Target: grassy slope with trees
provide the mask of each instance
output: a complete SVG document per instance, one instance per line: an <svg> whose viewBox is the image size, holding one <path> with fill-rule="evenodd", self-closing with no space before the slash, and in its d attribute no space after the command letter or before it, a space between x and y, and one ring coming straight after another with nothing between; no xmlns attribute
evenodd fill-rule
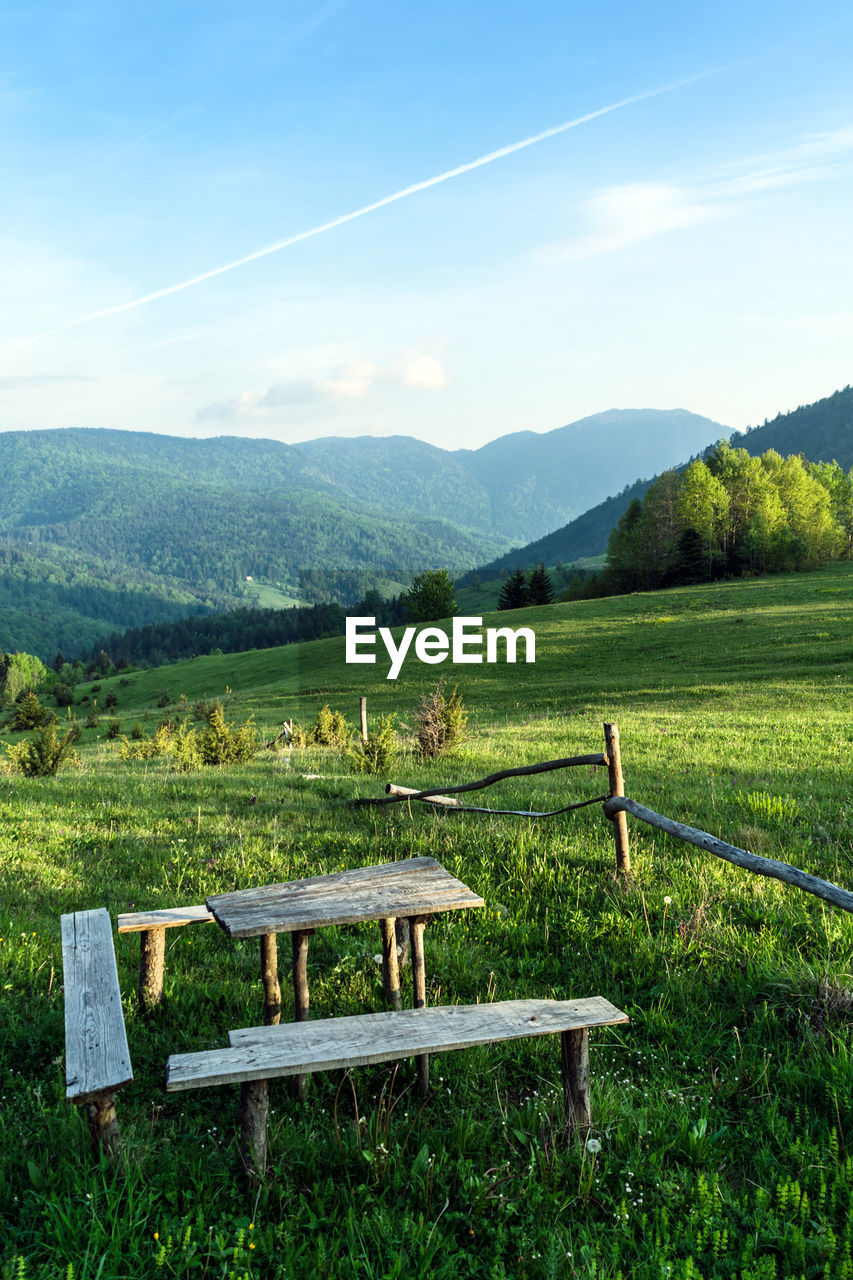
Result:
<svg viewBox="0 0 853 1280"><path fill-rule="evenodd" d="M781 455L801 454L810 462L836 462L847 472L853 465L853 387L847 387L811 405L804 406L742 433L733 433L729 439L733 447L742 448L754 457L773 449ZM594 557L604 552L611 532L632 502L644 498L652 480L638 479L619 493L606 499L566 525L525 546L515 548L474 571L484 580L501 571L540 563L572 562L583 557Z"/></svg>
<svg viewBox="0 0 853 1280"><path fill-rule="evenodd" d="M353 776L340 752L317 748L262 754L248 764L181 775L164 759L122 762L102 723L82 732L82 768L47 780L0 775L1 1079L0 1275L55 1280L73 1263L76 1280L122 1280L129 1275L300 1277L538 1277L569 1275L769 1280L775 1276L850 1276L853 1239L851 918L796 890L748 874L631 822L634 874L626 884L614 880L612 834L596 806L546 823L394 808L353 812L344 798L381 792L382 780ZM385 1103L411 1080L411 1065L358 1070L352 1080L363 1124L355 1124L351 1091L333 1074L314 1077L304 1106L281 1084L273 1087L272 1179L261 1192L241 1190L236 1135L237 1090L164 1095L164 1061L170 1053L224 1044L227 1030L260 1019L256 946L231 942L212 926L177 931L169 946L165 1005L146 1021L135 1010L138 940L124 935L116 943L135 1080L118 1098L129 1156L116 1174L90 1163L85 1124L65 1101L59 913L89 906L118 911L201 902L208 893L421 854L433 855L486 899L484 910L439 918L426 932L430 1001L603 994L630 1014L631 1025L591 1036L595 1154L559 1139L559 1047L547 1039L436 1057L433 1096L421 1113L408 1094L388 1120ZM518 611L512 622L537 630L537 664L457 669L472 734L458 759L427 765L405 750L394 779L413 785L439 785L554 756L601 750L603 719L620 723L626 790L641 803L851 888L853 564L818 571ZM254 714L264 736L286 717L309 724L324 702L356 719L358 694L367 694L371 722L394 711L410 745L415 704L441 670L409 662L395 687L380 667L345 667L342 638L113 677L84 697L116 695L123 728L190 714L195 699L224 696L228 721ZM359 926L316 932L309 957L313 1017L381 1008L377 930ZM510 781L486 794L494 806L548 808L606 790L599 770Z"/></svg>

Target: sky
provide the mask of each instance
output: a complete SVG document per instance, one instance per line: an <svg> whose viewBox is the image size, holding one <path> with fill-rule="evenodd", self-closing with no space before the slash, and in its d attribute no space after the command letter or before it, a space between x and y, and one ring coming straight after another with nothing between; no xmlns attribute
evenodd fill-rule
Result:
<svg viewBox="0 0 853 1280"><path fill-rule="evenodd" d="M849 69L853 14L849 0L685 3L438 0L427 6L381 0L99 3L0 0L0 430L104 426L188 436L240 435L292 442L323 436L409 434L445 448L475 447L514 430L546 431L609 408L685 408L741 430L853 382L853 81Z"/></svg>

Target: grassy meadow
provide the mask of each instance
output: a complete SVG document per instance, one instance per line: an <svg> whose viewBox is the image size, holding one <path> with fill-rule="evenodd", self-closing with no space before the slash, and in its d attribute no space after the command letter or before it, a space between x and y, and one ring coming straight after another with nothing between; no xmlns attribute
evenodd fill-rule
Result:
<svg viewBox="0 0 853 1280"><path fill-rule="evenodd" d="M341 752L317 748L263 750L248 764L179 774L166 758L126 762L106 734L108 717L152 731L165 714L190 717L199 698L223 697L230 722L252 716L265 739L287 718L309 726L324 702L357 723L359 694L367 694L370 719L395 711L403 745L393 780L423 787L469 780L498 769L603 748L603 720L619 723L627 795L664 813L853 889L853 563L821 571L531 609L485 621L536 628L536 665L450 668L470 713L468 741L454 759L427 764L412 751L413 710L443 669L408 660L396 685L385 680L386 665L345 667L342 637L299 647L199 659L77 690L100 705L112 689L120 705L82 735L80 767L47 779L0 772L0 1277L5 1280L110 1280L121 1277L405 1277L618 1277L649 1280L853 1276L853 919L814 897L737 869L630 820L633 874L615 878L612 830L597 806L543 821L434 812L407 804L354 811L349 798L381 793L385 779L354 775ZM121 911L198 903L211 893L416 855L433 855L487 901L484 910L438 916L425 929L429 1002L603 995L630 1015L631 1024L591 1033L593 1144L569 1143L561 1130L559 1043L553 1036L434 1058L432 1095L423 1107L413 1095L411 1063L312 1077L302 1103L282 1080L271 1085L271 1177L259 1191L241 1182L235 1087L166 1095L163 1072L168 1054L225 1045L227 1030L262 1021L256 943L229 941L213 924L169 931L164 1004L147 1020L136 1011L137 936L115 940L135 1080L117 1095L126 1152L116 1168L91 1160L85 1118L65 1102L60 913L96 906ZM313 1018L382 1008L378 928L365 925L315 932L308 958ZM473 802L544 810L606 791L606 772L587 768L504 782ZM284 1017L289 1015L287 938L280 939Z"/></svg>

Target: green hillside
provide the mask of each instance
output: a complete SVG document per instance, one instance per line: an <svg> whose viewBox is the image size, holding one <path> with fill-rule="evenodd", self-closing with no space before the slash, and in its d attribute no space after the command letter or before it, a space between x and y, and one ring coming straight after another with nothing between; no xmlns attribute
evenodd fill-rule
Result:
<svg viewBox="0 0 853 1280"><path fill-rule="evenodd" d="M568 1276L572 1272L636 1279L847 1275L853 1242L851 917L800 891L740 870L630 820L633 875L616 879L611 828L597 805L545 821L433 812L414 806L353 810L349 798L382 794L384 779L354 775L341 751L320 748L262 751L251 763L179 773L166 757L123 761L103 722L83 730L80 767L47 779L0 773L1 923L0 1275L50 1280L67 1272L112 1280L135 1276L408 1276L429 1279ZM408 662L397 685L378 667L344 666L342 639L192 662L103 681L78 711L115 691L122 726L194 717L197 699L221 696L232 722L253 713L264 736L289 716L308 726L324 702L356 720L359 694L367 694L371 726L382 712L396 712L404 750L392 776L409 785L447 785L519 764L602 749L602 721L619 722L627 793L656 810L851 888L850 807L853 749L853 564L822 571L519 611L512 623L536 627L537 663L449 670L471 712L469 739L455 759L431 766L413 754L414 708L441 669ZM423 1107L408 1090L411 1063L312 1076L304 1102L280 1082L272 1085L272 1171L265 1186L244 1190L237 1136L237 1089L165 1094L163 1065L170 1054L225 1045L228 1030L259 1022L262 1001L255 942L228 940L213 924L171 931L164 1004L148 1018L137 1012L138 938L119 936L117 954L134 1079L117 1097L126 1153L116 1174L91 1160L85 1121L64 1099L60 913L82 908L139 909L196 904L213 893L419 855L433 856L486 900L482 910L440 915L425 930L429 1004L602 994L630 1015L629 1025L590 1034L593 1127L584 1144L562 1129L559 1046L549 1037L434 1057L432 1095ZM316 930L308 951L312 1020L382 1008L374 925ZM607 791L606 771L586 768L508 781L477 798L498 807L550 808ZM285 1022L291 1014L287 947L279 946Z"/></svg>

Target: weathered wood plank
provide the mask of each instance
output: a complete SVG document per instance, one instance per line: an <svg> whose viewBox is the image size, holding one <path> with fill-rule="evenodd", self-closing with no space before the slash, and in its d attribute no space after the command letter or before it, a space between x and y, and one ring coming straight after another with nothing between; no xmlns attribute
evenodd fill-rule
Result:
<svg viewBox="0 0 853 1280"><path fill-rule="evenodd" d="M724 860L755 873L790 884L823 899L848 912L853 912L853 893L839 886L812 875L781 861L756 855L719 839L703 831L668 818L626 797L616 796L605 802L604 811L609 818L617 811L626 812L656 828L705 850Z"/></svg>
<svg viewBox="0 0 853 1280"><path fill-rule="evenodd" d="M415 858L368 868L360 868L302 880L251 888L208 898L206 903L226 933L232 937L250 937L272 932L312 930L318 927L483 906L483 900L431 858Z"/></svg>
<svg viewBox="0 0 853 1280"><path fill-rule="evenodd" d="M371 1064L428 1053L443 1052L515 1039L628 1022L628 1016L601 997L565 1001L523 1000L464 1006L439 1006L231 1031L229 1048L169 1057L165 1089L172 1091Z"/></svg>
<svg viewBox="0 0 853 1280"><path fill-rule="evenodd" d="M117 918L117 933L137 932L155 928L166 928L186 925L192 923L213 922L214 916L205 905L172 908L147 912L129 913L120 914Z"/></svg>
<svg viewBox="0 0 853 1280"><path fill-rule="evenodd" d="M133 1079L123 1014L110 918L105 908L62 915L61 924L65 997L66 1097L78 1104L98 1094L114 1090Z"/></svg>

